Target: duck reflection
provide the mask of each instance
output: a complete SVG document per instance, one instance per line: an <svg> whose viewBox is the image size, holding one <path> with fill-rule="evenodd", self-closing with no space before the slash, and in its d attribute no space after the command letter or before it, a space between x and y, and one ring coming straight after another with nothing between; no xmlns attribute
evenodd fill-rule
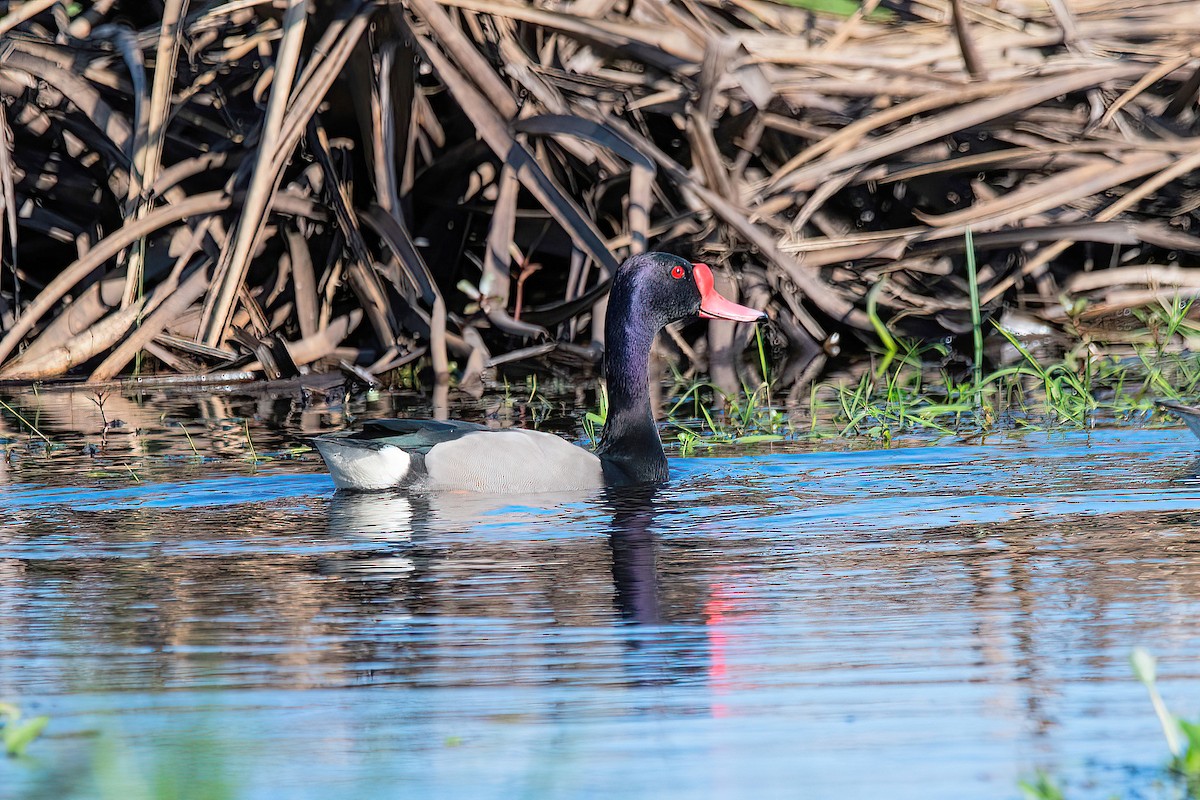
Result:
<svg viewBox="0 0 1200 800"><path fill-rule="evenodd" d="M621 643L623 680L642 685L702 679L712 671L708 609L710 586L672 557L671 587L663 587L663 543L655 527L664 503L655 488L624 488L591 495L492 496L466 493L338 494L329 501L329 535L362 543L322 562L321 572L344 579L360 598L381 612L380 602L402 605L404 614L508 619L522 628L548 616L556 630L584 631L617 621L616 640ZM604 649L604 637L572 645L582 666ZM479 536L481 524L495 537ZM572 670L569 661L553 669ZM671 608L664 607L664 597L671 597ZM604 531L604 540L588 533ZM608 596L612 611L603 611Z"/></svg>
<svg viewBox="0 0 1200 800"><path fill-rule="evenodd" d="M675 573L669 596L664 594L663 573L659 567L661 540L653 527L661 504L654 486L634 489L611 489L606 493L605 504L612 514L609 542L616 610L627 624L624 628L624 670L630 683L643 686L675 684L697 681L712 683L723 672L723 663L713 648L712 631L702 610L710 604L708 588L703 582ZM664 607L664 595L672 597L672 606ZM718 704L704 710L718 713Z"/></svg>
<svg viewBox="0 0 1200 800"><path fill-rule="evenodd" d="M339 576L347 580L397 580L408 576L415 568L413 560L401 549L412 541L413 523L416 514L425 509L414 509L414 503L419 503L418 497L397 493L380 493L369 498L359 495L335 495L329 504L328 529L332 535L339 536L349 534L368 543L373 543L383 547L369 547L360 552L353 550L341 557L321 562L322 572ZM387 544L395 544L396 548L388 548Z"/></svg>
<svg viewBox="0 0 1200 800"><path fill-rule="evenodd" d="M330 536L340 538L350 537L361 546L322 563L323 572L344 576L382 580L404 578L413 570L413 561L408 557L448 533L469 529L485 521L491 525L519 521L528 515L531 508L549 508L579 501L581 495L545 493L531 497L528 504L522 505L521 497L458 492L425 493L404 491L362 493L337 493L329 500L328 531ZM384 568L388 563L396 566L394 572ZM394 553L386 555L390 543Z"/></svg>
<svg viewBox="0 0 1200 800"><path fill-rule="evenodd" d="M463 493L382 493L334 495L329 504L328 531L334 537L350 536L362 541L361 551L353 549L323 563L323 571L347 578L398 579L407 577L415 568L410 555L415 543L429 543L432 534L470 527L484 519L493 524L519 518L531 507L521 504L519 497ZM623 620L654 625L662 621L657 568L658 539L652 529L656 514L656 488L609 490L596 499L600 507L612 516L607 527L616 609ZM541 495L529 499L543 509L579 502L579 494Z"/></svg>
<svg viewBox="0 0 1200 800"><path fill-rule="evenodd" d="M632 489L607 489L605 503L613 513L609 541L612 554L612 572L617 609L624 619L644 624L658 624L662 619L659 597L657 562L657 539L651 528L656 515L655 498L658 490L654 487L639 487Z"/></svg>
<svg viewBox="0 0 1200 800"><path fill-rule="evenodd" d="M1193 483L1200 482L1200 457L1190 463L1186 468L1174 476L1172 481L1178 483Z"/></svg>

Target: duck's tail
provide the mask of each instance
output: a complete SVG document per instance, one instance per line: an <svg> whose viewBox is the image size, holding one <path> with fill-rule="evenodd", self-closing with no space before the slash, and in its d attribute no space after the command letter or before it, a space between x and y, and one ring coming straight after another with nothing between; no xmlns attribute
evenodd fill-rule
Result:
<svg viewBox="0 0 1200 800"><path fill-rule="evenodd" d="M399 447L375 441L349 438L345 433L320 436L313 439L313 443L327 465L335 485L338 489L364 491L388 489L404 485L410 478L413 472L413 456Z"/></svg>

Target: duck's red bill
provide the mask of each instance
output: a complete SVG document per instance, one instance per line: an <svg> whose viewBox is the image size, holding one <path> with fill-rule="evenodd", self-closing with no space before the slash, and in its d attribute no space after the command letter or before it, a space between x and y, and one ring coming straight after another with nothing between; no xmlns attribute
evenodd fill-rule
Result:
<svg viewBox="0 0 1200 800"><path fill-rule="evenodd" d="M705 318L747 322L756 321L767 318L764 312L738 304L720 295L714 288L714 280L710 267L701 263L693 263L693 276L701 296L701 302L699 316Z"/></svg>

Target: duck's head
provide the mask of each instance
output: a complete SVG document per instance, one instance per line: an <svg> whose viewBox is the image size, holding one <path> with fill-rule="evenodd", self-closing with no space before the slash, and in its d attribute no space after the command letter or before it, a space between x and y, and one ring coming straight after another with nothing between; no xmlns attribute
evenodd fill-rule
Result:
<svg viewBox="0 0 1200 800"><path fill-rule="evenodd" d="M697 317L749 322L765 319L766 315L761 311L734 303L715 291L713 273L707 265L693 262L671 254L652 252L632 256L620 266L614 278L609 310L610 320L616 315L621 324L628 324L636 320L645 320L656 330L669 323Z"/></svg>

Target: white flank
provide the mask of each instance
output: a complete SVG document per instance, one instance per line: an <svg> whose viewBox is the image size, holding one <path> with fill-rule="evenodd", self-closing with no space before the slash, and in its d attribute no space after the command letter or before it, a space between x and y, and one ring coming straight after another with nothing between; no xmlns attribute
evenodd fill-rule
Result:
<svg viewBox="0 0 1200 800"><path fill-rule="evenodd" d="M335 485L338 489L377 490L392 488L398 485L407 475L411 467L411 456L402 449L392 446L385 446L377 448L351 445L334 440L318 440L314 441L327 465Z"/></svg>

